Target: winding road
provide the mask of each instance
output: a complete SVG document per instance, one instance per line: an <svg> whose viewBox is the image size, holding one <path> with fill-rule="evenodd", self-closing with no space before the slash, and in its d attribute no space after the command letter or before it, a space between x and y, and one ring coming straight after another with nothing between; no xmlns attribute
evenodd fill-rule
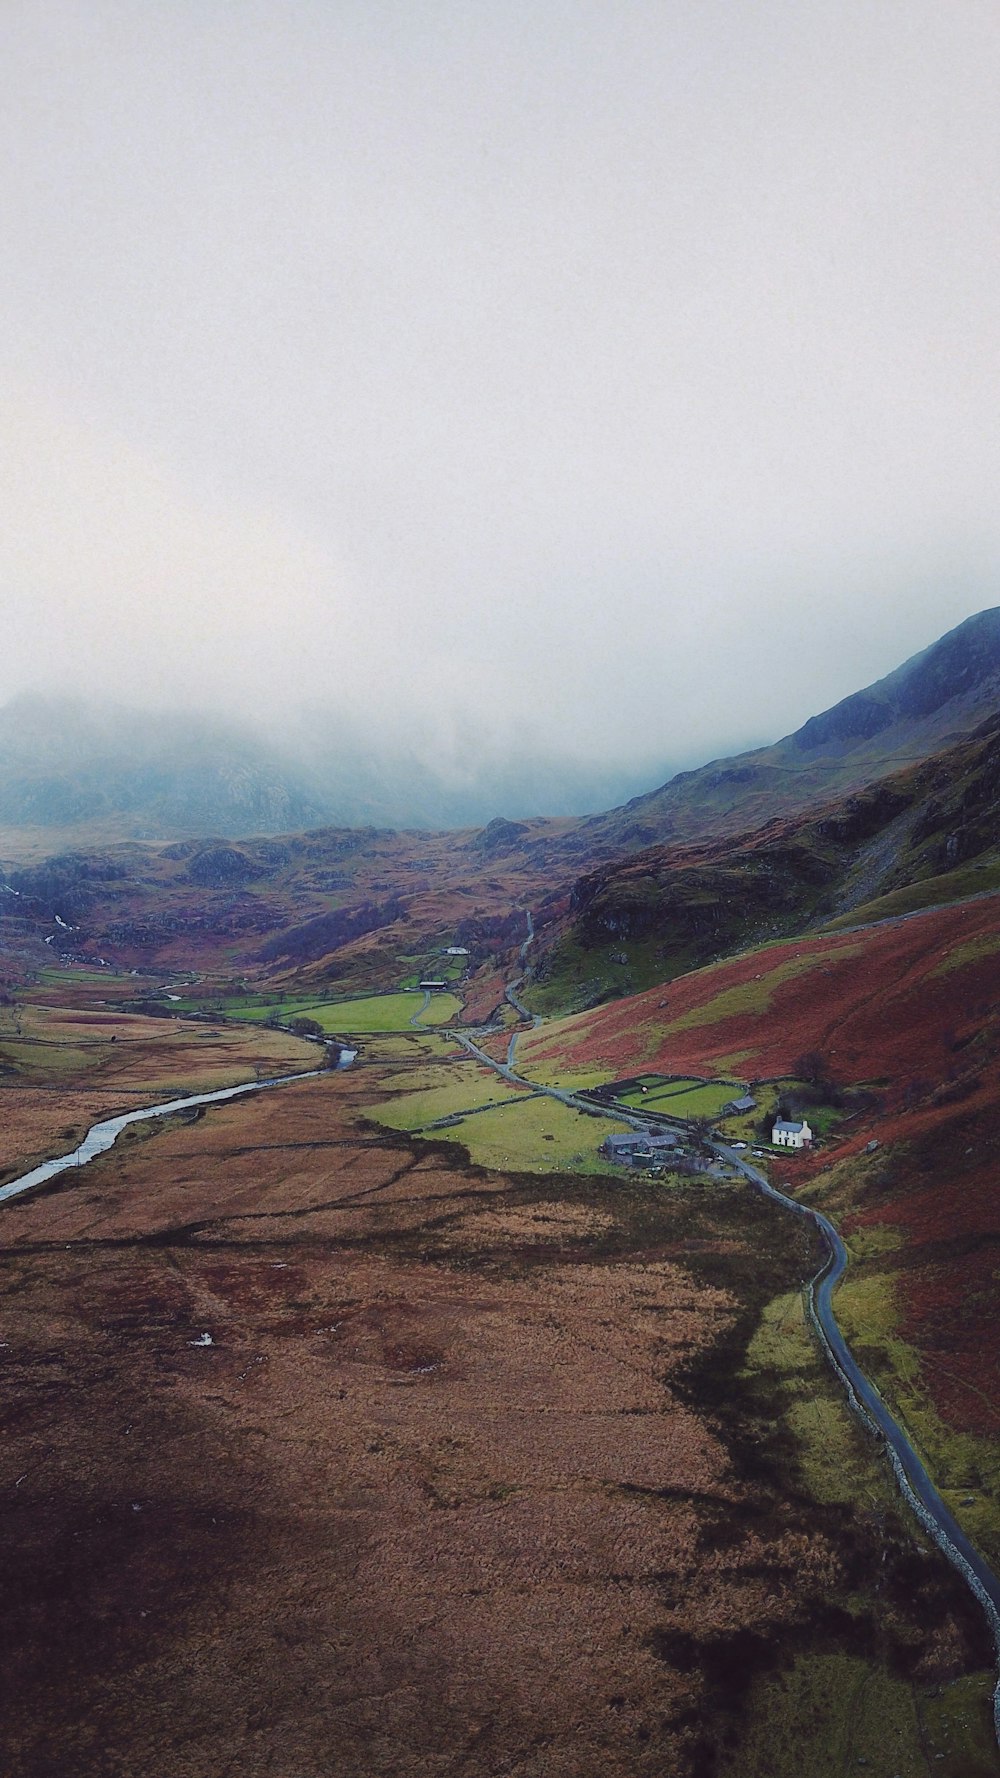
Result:
<svg viewBox="0 0 1000 1778"><path fill-rule="evenodd" d="M969 1539L941 1497L907 1435L850 1352L833 1310L833 1294L848 1265L848 1251L836 1228L820 1211L791 1198L769 1183L764 1175L723 1142L711 1143L715 1153L738 1169L759 1192L818 1227L828 1253L822 1265L807 1286L809 1313L825 1351L859 1417L884 1441L902 1493L931 1537L967 1583L987 1613L1000 1659L1000 1580ZM994 1696L994 1727L1000 1744L1000 1678Z"/></svg>
<svg viewBox="0 0 1000 1778"><path fill-rule="evenodd" d="M808 1310L818 1338L846 1392L852 1408L875 1435L882 1438L902 1494L922 1525L976 1596L988 1617L1000 1661L1000 1579L962 1529L936 1488L908 1436L851 1353L834 1314L833 1294L847 1267L848 1251L836 1228L820 1211L791 1198L776 1188L736 1150L719 1141L708 1144L720 1159L738 1169L753 1187L786 1210L812 1223L819 1231L827 1251L823 1264L807 1285ZM595 1104L569 1091L531 1081L513 1071L518 1031L511 1033L506 1063L497 1062L461 1032L450 1032L469 1052L512 1084L528 1086L578 1110L593 1112ZM525 1023L535 1027L541 1022L516 995L525 978L522 974L505 988L505 998ZM993 1699L995 1736L1000 1745L1000 1676ZM640 1130L649 1125L616 1108L612 1114ZM535 932L528 913L529 932L519 952L522 965Z"/></svg>
<svg viewBox="0 0 1000 1778"><path fill-rule="evenodd" d="M807 1285L809 1313L818 1337L859 1418L884 1441L902 1493L929 1534L978 1598L989 1620L1000 1659L1000 1580L955 1520L902 1427L851 1354L834 1314L833 1294L846 1269L849 1254L836 1228L821 1212L780 1192L742 1154L719 1140L708 1143L718 1157L741 1173L758 1192L817 1227L826 1249L825 1261ZM122 1131L133 1123L167 1116L194 1107L219 1103L317 1076L322 1070L312 1070L174 1099L120 1114L92 1125L76 1150L45 1162L0 1188L0 1203L16 1197L71 1169L83 1166L111 1148ZM566 1089L541 1085L518 1074L512 1068L518 1031L512 1033L505 1064L492 1058L466 1033L454 1029L448 1033L475 1059L512 1083L553 1098L574 1109L595 1115L595 1104ZM516 997L524 977L520 976L504 990L508 1001L527 1025L541 1023ZM612 1115L638 1129L649 1128L646 1122L616 1107ZM1000 1744L1000 1679L994 1694L994 1726ZM535 934L529 911L527 937L519 949L522 963Z"/></svg>

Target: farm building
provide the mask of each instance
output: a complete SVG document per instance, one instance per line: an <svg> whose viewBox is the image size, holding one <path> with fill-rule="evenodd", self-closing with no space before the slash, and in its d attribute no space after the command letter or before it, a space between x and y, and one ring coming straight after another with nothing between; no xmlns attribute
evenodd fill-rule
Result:
<svg viewBox="0 0 1000 1778"><path fill-rule="evenodd" d="M722 1108L720 1115L725 1116L751 1112L757 1108L757 1101L748 1093L726 1103Z"/></svg>
<svg viewBox="0 0 1000 1778"><path fill-rule="evenodd" d="M773 1126L771 1140L773 1145L789 1148L800 1149L810 1146L813 1138L813 1134L807 1122L778 1119Z"/></svg>
<svg viewBox="0 0 1000 1778"><path fill-rule="evenodd" d="M430 979L420 980L418 985L421 990L428 992L442 992L448 990L449 985L445 980Z"/></svg>
<svg viewBox="0 0 1000 1778"><path fill-rule="evenodd" d="M627 1134L615 1134L608 1136L602 1144L600 1152L606 1159L626 1165L645 1166L677 1148L680 1138L669 1132L652 1134L643 1132L632 1132Z"/></svg>

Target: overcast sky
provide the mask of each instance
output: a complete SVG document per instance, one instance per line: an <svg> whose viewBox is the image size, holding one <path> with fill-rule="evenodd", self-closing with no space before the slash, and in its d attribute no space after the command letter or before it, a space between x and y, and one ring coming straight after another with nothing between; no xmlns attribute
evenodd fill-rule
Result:
<svg viewBox="0 0 1000 1778"><path fill-rule="evenodd" d="M317 705L491 748L515 733L610 758L692 759L776 735L892 667L975 610L1000 602L1000 13L995 0L514 0L396 0L8 1L0 11L2 477L0 699L37 684L272 714Z"/></svg>

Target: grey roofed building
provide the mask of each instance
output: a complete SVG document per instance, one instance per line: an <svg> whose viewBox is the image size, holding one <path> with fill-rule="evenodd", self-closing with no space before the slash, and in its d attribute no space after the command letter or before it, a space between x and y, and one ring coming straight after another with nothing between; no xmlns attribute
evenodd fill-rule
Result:
<svg viewBox="0 0 1000 1778"><path fill-rule="evenodd" d="M629 1161L634 1157L640 1159L650 1158L678 1147L679 1137L670 1132L630 1132L626 1134L610 1134L601 1145L601 1151L608 1160Z"/></svg>
<svg viewBox="0 0 1000 1778"><path fill-rule="evenodd" d="M721 1115L727 1115L750 1112L757 1108L757 1101L748 1093L725 1104L722 1109Z"/></svg>

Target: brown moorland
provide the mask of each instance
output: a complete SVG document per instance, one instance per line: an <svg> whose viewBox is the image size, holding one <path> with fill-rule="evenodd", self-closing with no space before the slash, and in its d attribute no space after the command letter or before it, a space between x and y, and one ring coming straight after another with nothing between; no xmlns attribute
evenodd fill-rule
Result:
<svg viewBox="0 0 1000 1778"><path fill-rule="evenodd" d="M4 1468L0 1561L4 1575L2 1765L11 1778L91 1778L362 1774L670 1775L778 1771L738 1757L744 1715L759 1688L808 1663L843 1662L896 1711L844 1714L844 1700L827 1695L788 1728L801 1768L825 1772L830 1747L869 1759L875 1771L916 1773L920 1734L941 1748L944 1778L966 1778L951 1743L933 1739L932 1694L990 1659L979 1615L935 1552L919 1548L877 1482L864 1500L818 1500L807 1486L770 1377L742 1369L761 1306L810 1267L803 1235L750 1195L730 1189L501 1174L469 1166L458 1147L376 1133L355 1108L396 1089L391 1062L305 1081L165 1126L2 1212ZM869 1459L820 1369L809 1387L843 1417L842 1435Z"/></svg>
<svg viewBox="0 0 1000 1778"><path fill-rule="evenodd" d="M834 1215L852 1250L852 1270L842 1296L859 1352L925 1452L942 1485L954 1491L954 1507L994 1560L1000 1560L1000 1355L996 1338L997 1249L1000 1242L1000 1073L1000 940L997 898L990 897L861 930L803 938L730 960L624 1002L564 1021L521 1039L519 1058L528 1071L585 1068L712 1072L734 1066L748 1079L791 1078L803 1053L821 1054L841 1087L865 1083L868 1090L832 1118L825 1140L808 1156L781 1156L778 1179Z"/></svg>
<svg viewBox="0 0 1000 1778"><path fill-rule="evenodd" d="M902 1087L915 1076L943 1080L953 1066L955 1037L976 1040L1000 998L1000 898L990 897L841 933L807 935L745 953L618 1002L555 1022L523 1040L518 1055L523 1064L556 1062L571 1069L605 1068L610 1079L641 1071L712 1073L731 1057L748 1079L791 1075L795 1059L808 1050L821 1050L843 1081L881 1080Z"/></svg>
<svg viewBox="0 0 1000 1778"><path fill-rule="evenodd" d="M4 1184L46 1158L73 1150L93 1123L137 1106L231 1086L255 1077L304 1072L317 1066L318 1048L281 1030L218 1028L113 1011L93 1001L94 978L83 981L84 1002L78 1009L66 1004L69 987L58 994L48 989L45 1002L0 1010L0 1130L3 1138L0 1184ZM151 1126L140 1126L123 1139L130 1142L144 1140ZM98 978L98 984L107 994L109 982Z"/></svg>

